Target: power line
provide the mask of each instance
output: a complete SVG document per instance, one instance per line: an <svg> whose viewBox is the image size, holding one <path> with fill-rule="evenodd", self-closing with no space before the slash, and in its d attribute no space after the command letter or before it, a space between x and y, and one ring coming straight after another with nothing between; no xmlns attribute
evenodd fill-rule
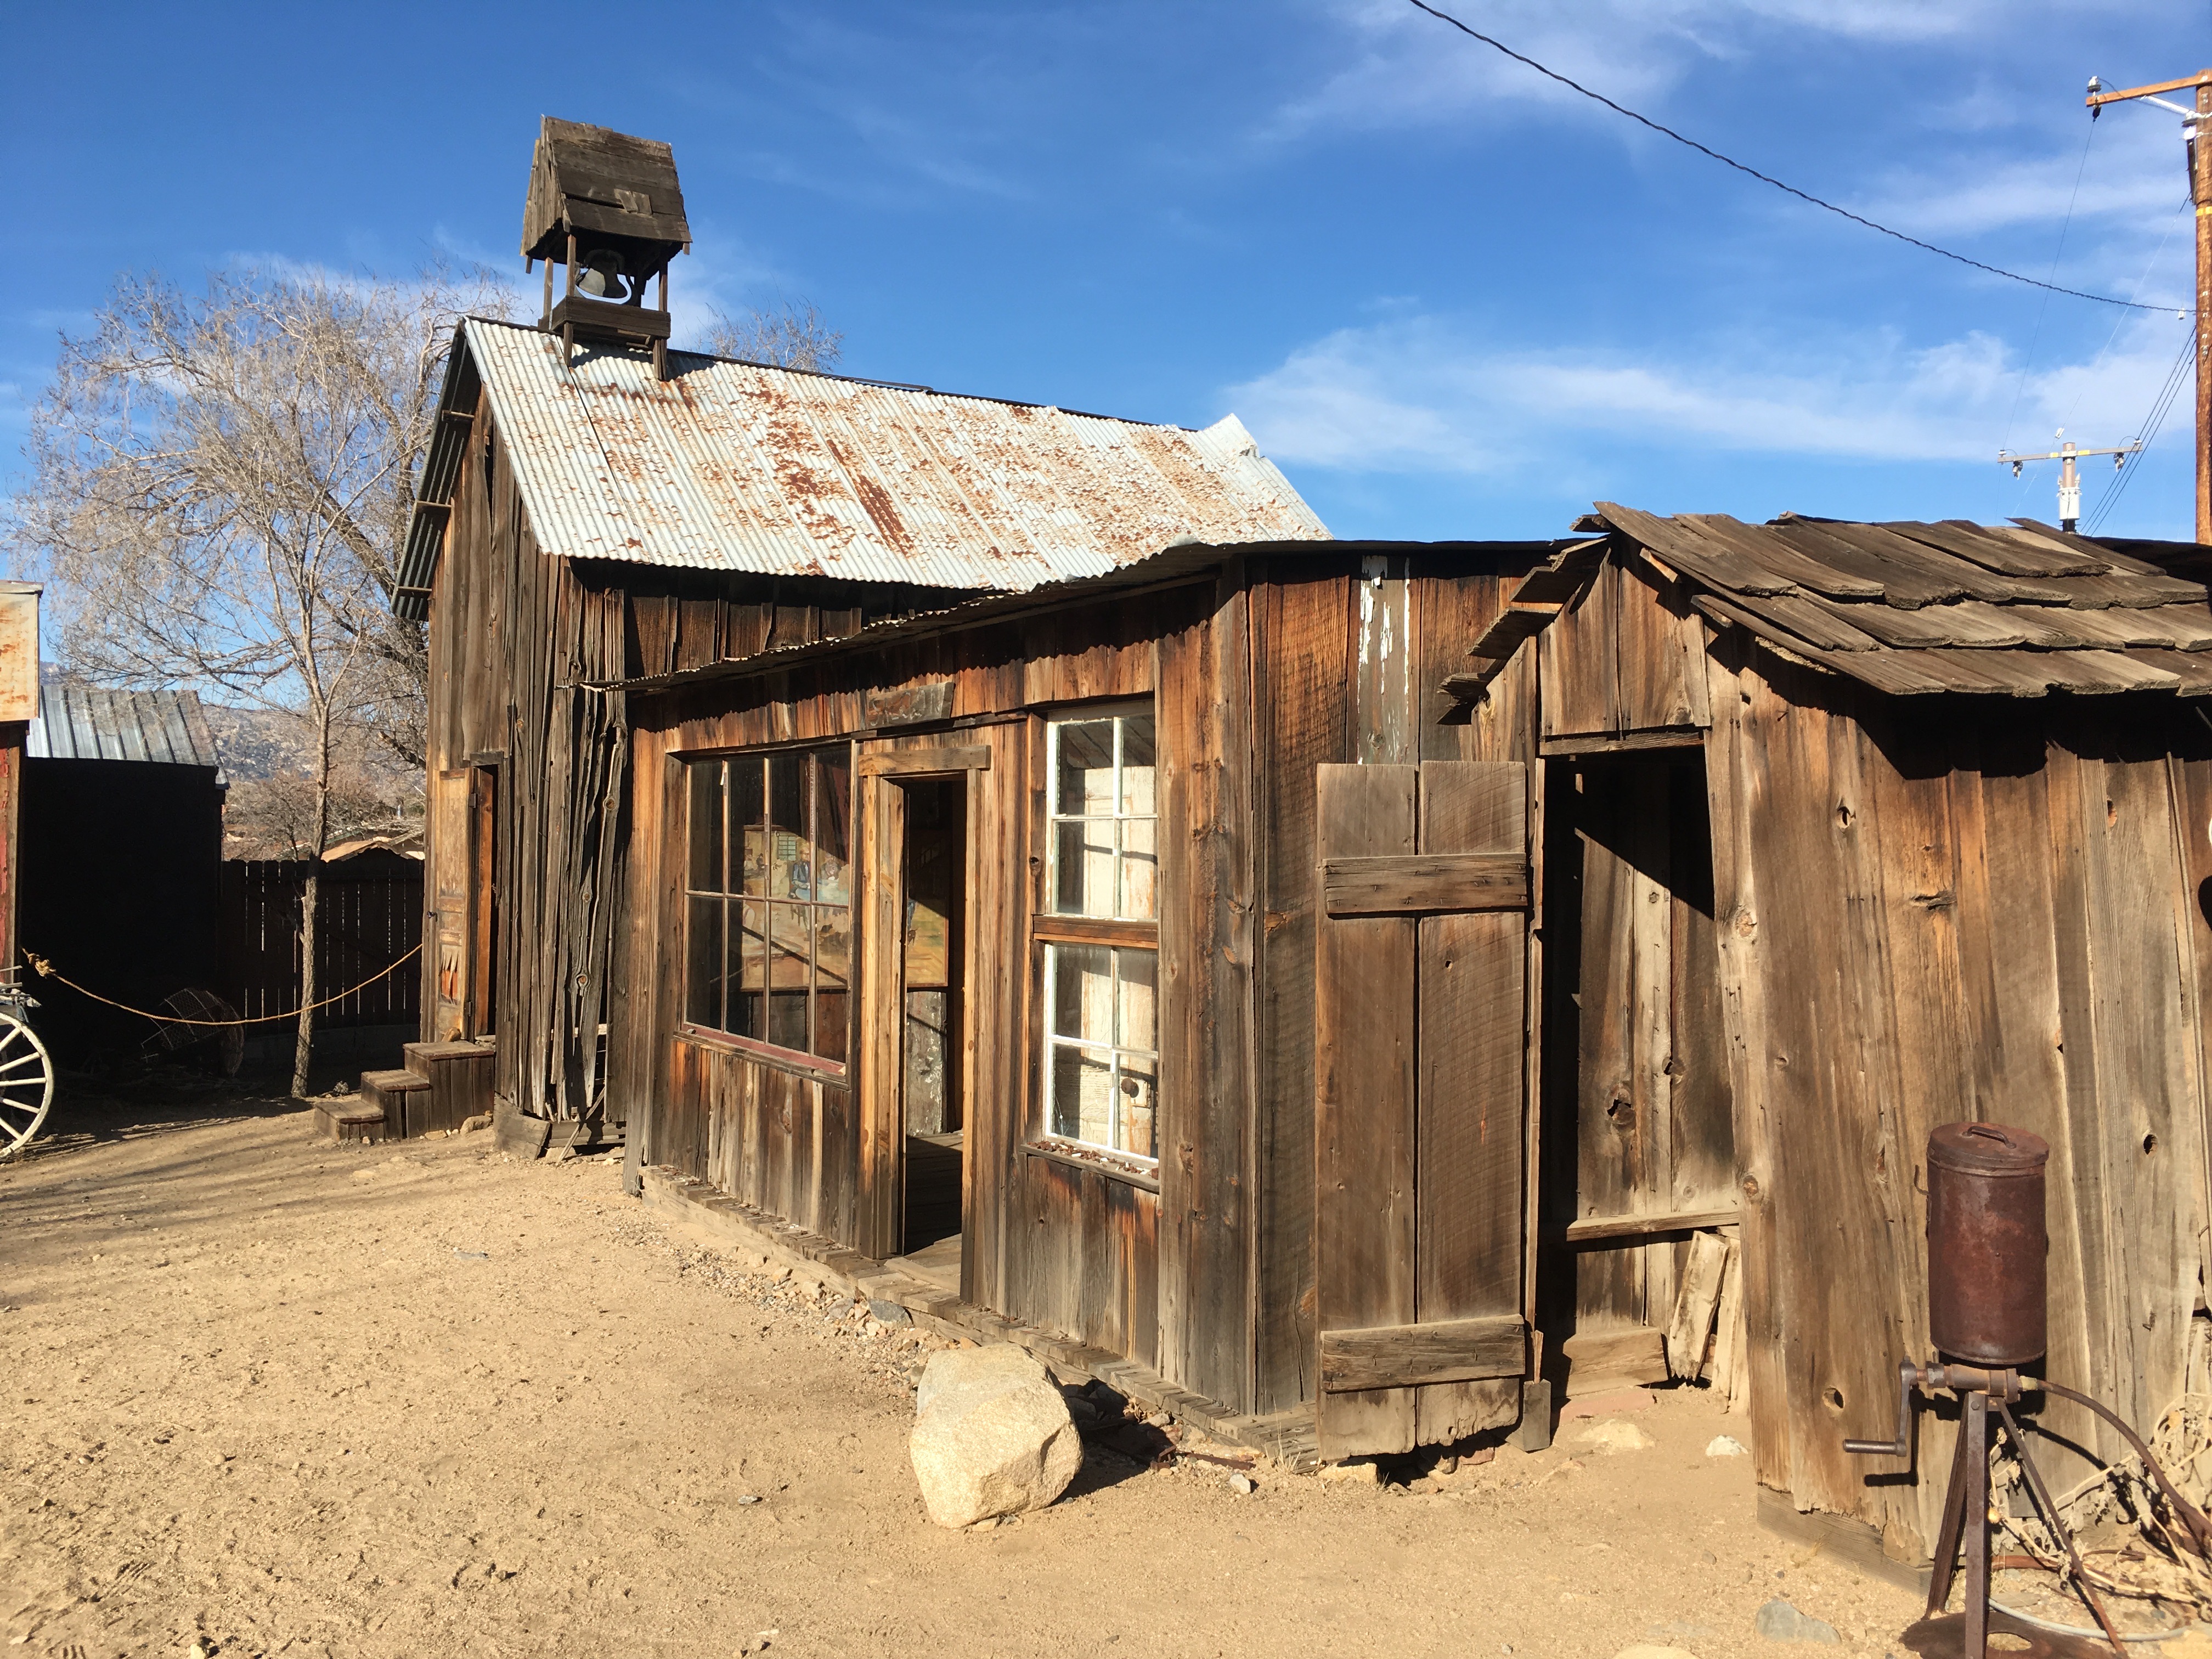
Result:
<svg viewBox="0 0 2212 1659"><path fill-rule="evenodd" d="M2144 456L2160 430L2194 361L2196 342L2193 337L2185 342L2136 437L2139 447L2101 497L2084 533L2094 534L2108 517L2141 465Z"/></svg>
<svg viewBox="0 0 2212 1659"><path fill-rule="evenodd" d="M2035 325L2015 389L2015 396L2002 429L2001 445L2010 445L2012 428L2032 368L2048 307L2049 292L2040 296ZM2085 142L2069 205L2048 275L2054 277L2066 240L2096 129L2094 121Z"/></svg>
<svg viewBox="0 0 2212 1659"><path fill-rule="evenodd" d="M1407 0L1411 5L1546 76L1650 130L1806 203L1876 232L1972 268L2059 295L2118 307L2154 312L2177 311L2180 307L2148 304L2069 289L1997 267L1936 246L1871 220L1765 173L1623 106L1531 58L1421 0Z"/></svg>

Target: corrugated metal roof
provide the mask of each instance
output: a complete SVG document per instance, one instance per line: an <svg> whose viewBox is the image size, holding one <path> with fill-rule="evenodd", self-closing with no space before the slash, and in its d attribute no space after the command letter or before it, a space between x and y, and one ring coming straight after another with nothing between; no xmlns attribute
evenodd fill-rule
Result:
<svg viewBox="0 0 2212 1659"><path fill-rule="evenodd" d="M48 684L40 688L39 717L28 726L26 754L39 758L122 760L213 767L220 765L216 744L196 692L189 690L121 690L82 686Z"/></svg>
<svg viewBox="0 0 2212 1659"><path fill-rule="evenodd" d="M556 555L731 571L1018 592L1055 579L1103 574L1187 536L1214 543L1326 538L1328 531L1232 416L1201 432L672 352L670 380L659 383L643 354L584 349L564 374L559 341L534 329L470 319L461 343L484 386L539 546ZM436 507L439 452L434 445L422 499ZM403 572L404 590L427 588L428 568Z"/></svg>

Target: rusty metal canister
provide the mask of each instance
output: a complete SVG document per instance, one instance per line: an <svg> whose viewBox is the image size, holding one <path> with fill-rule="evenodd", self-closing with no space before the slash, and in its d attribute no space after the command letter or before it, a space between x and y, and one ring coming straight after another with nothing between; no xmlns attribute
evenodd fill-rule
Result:
<svg viewBox="0 0 2212 1659"><path fill-rule="evenodd" d="M1927 1145L1928 1226L1930 1334L1936 1349L1958 1361L1991 1366L2017 1366L2043 1355L2046 1351L2047 1238L2045 1212L2047 1142L2032 1132L1993 1123L1962 1121L1933 1129Z"/></svg>

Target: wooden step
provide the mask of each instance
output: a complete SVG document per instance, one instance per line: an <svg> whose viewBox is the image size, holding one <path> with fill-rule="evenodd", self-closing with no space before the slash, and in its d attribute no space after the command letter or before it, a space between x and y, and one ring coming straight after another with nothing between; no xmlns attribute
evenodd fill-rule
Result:
<svg viewBox="0 0 2212 1659"><path fill-rule="evenodd" d="M378 1142L388 1138L386 1109L380 1102L364 1095L351 1101L339 1101L317 1106L313 1113L317 1137L336 1142L365 1141Z"/></svg>
<svg viewBox="0 0 2212 1659"><path fill-rule="evenodd" d="M492 1113L497 1051L490 1041L406 1043L403 1050L408 1071L427 1079L427 1089L407 1096L405 1133L410 1137L457 1129L467 1118Z"/></svg>
<svg viewBox="0 0 2212 1659"><path fill-rule="evenodd" d="M428 1077L408 1069L364 1072L358 1091L364 1105L374 1105L381 1115L383 1139L396 1139L422 1133L421 1127L410 1127L410 1102L414 1103L412 1115L420 1121L426 1113L430 1081Z"/></svg>

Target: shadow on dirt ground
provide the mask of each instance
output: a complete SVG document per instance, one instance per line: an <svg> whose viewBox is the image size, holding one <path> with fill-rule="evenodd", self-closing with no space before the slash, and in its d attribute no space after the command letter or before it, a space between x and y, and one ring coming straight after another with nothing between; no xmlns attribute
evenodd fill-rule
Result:
<svg viewBox="0 0 2212 1659"><path fill-rule="evenodd" d="M300 1111L303 1103L289 1097L289 1072L263 1068L226 1078L190 1061L149 1064L134 1056L95 1060L82 1067L57 1067L55 1097L38 1136L7 1162L19 1166L100 1146L164 1135L191 1127L276 1117ZM319 1065L310 1071L310 1097L337 1097L351 1093L360 1069L357 1063Z"/></svg>

